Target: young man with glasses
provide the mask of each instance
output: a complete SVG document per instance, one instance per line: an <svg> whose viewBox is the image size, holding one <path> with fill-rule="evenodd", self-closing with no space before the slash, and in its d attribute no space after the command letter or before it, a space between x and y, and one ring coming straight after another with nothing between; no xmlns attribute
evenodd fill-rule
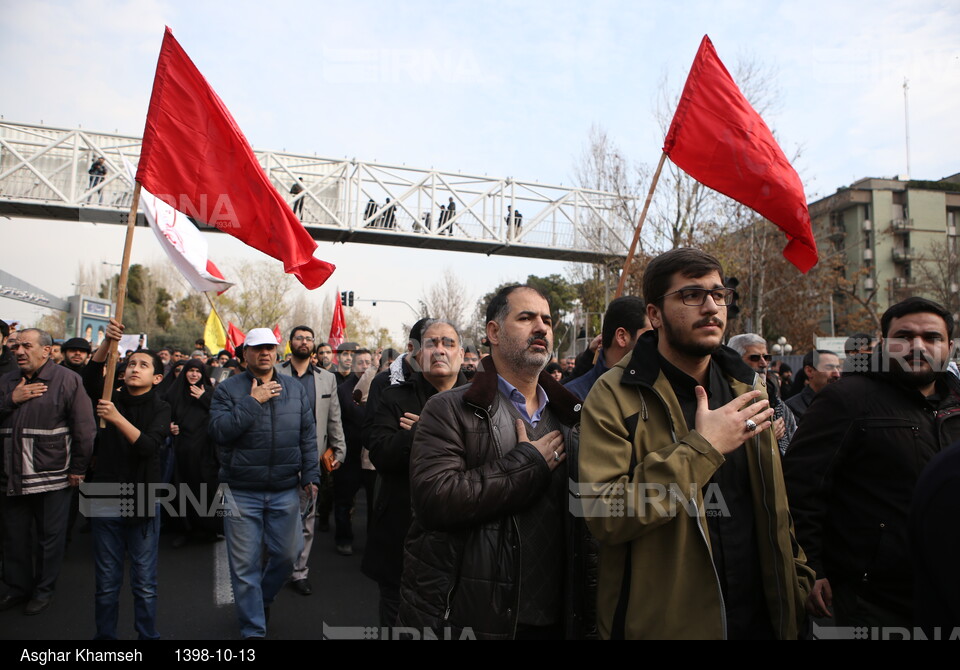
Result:
<svg viewBox="0 0 960 670"><path fill-rule="evenodd" d="M813 579L793 535L765 386L737 353L721 344L733 290L724 287L722 269L717 259L697 249L676 249L652 259L643 276L643 294L652 331L642 334L633 350L595 383L584 405L580 446L580 492L587 524L601 545L598 578L597 619L603 638L797 638L802 608ZM652 607L650 603L669 603L668 607Z"/></svg>

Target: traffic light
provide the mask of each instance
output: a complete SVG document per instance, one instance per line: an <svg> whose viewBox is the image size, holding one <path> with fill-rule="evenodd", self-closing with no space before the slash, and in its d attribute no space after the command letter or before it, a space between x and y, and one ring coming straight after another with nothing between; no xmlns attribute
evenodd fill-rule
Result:
<svg viewBox="0 0 960 670"><path fill-rule="evenodd" d="M724 287L734 290L733 299L727 307L727 314L729 320L737 317L741 311L738 302L739 294L736 290L740 283L738 279L734 277L729 277L724 280Z"/></svg>
<svg viewBox="0 0 960 670"><path fill-rule="evenodd" d="M354 293L353 291L349 291L348 293L347 291L347 306L353 307L354 303Z"/></svg>
<svg viewBox="0 0 960 670"><path fill-rule="evenodd" d="M346 306L347 304L347 299L348 293L347 291L343 291L340 295L340 299L341 305Z"/></svg>

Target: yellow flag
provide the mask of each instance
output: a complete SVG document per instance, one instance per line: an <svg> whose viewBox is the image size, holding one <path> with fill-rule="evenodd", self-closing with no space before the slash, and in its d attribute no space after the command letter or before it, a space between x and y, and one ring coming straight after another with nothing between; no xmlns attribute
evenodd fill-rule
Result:
<svg viewBox="0 0 960 670"><path fill-rule="evenodd" d="M215 311L211 310L206 323L204 333L204 340L207 347L213 355L226 348L227 339L225 330Z"/></svg>

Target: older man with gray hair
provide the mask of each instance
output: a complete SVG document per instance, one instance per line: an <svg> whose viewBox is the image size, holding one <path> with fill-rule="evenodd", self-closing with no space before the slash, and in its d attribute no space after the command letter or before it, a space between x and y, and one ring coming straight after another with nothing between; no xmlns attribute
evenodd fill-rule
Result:
<svg viewBox="0 0 960 670"><path fill-rule="evenodd" d="M428 400L437 394L467 383L467 378L461 369L464 353L461 334L456 325L448 321L430 319L425 322L416 338L422 348L417 354L418 368L403 381L384 389L376 413L367 417L372 426L366 442L371 462L376 467L378 492L374 509L368 512L374 516L361 569L365 574L378 582L380 590L380 623L384 626L394 626L400 603L399 589L403 564L403 543L411 523L411 506L409 462L411 450L423 409Z"/></svg>
<svg viewBox="0 0 960 670"><path fill-rule="evenodd" d="M776 383L767 373L772 356L768 353L766 339L752 332L733 336L726 344L738 353L746 364L755 370L761 378L768 386L768 395L770 399L770 405L774 408L773 427L781 456L785 453L791 439L797 428L797 422L790 409L783 400Z"/></svg>
<svg viewBox="0 0 960 670"><path fill-rule="evenodd" d="M51 360L52 338L46 331L31 328L21 331L10 348L19 369L0 377L0 436L3 448L3 471L0 480L5 496L3 500L4 546L3 580L10 589L0 600L0 611L26 603L25 614L32 615L41 613L51 603L64 552L72 488L83 482L96 431L92 406L79 375Z"/></svg>

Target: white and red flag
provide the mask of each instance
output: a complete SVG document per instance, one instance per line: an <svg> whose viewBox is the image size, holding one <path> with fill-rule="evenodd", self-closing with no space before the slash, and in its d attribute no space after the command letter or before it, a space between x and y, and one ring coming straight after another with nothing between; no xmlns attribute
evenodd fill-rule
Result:
<svg viewBox="0 0 960 670"><path fill-rule="evenodd" d="M201 292L215 291L220 295L234 284L226 280L215 264L209 259L207 240L186 215L178 211L145 189L141 187L140 203L143 208L147 221L168 257L194 289ZM133 166L124 158L125 167L133 180L135 173Z"/></svg>

